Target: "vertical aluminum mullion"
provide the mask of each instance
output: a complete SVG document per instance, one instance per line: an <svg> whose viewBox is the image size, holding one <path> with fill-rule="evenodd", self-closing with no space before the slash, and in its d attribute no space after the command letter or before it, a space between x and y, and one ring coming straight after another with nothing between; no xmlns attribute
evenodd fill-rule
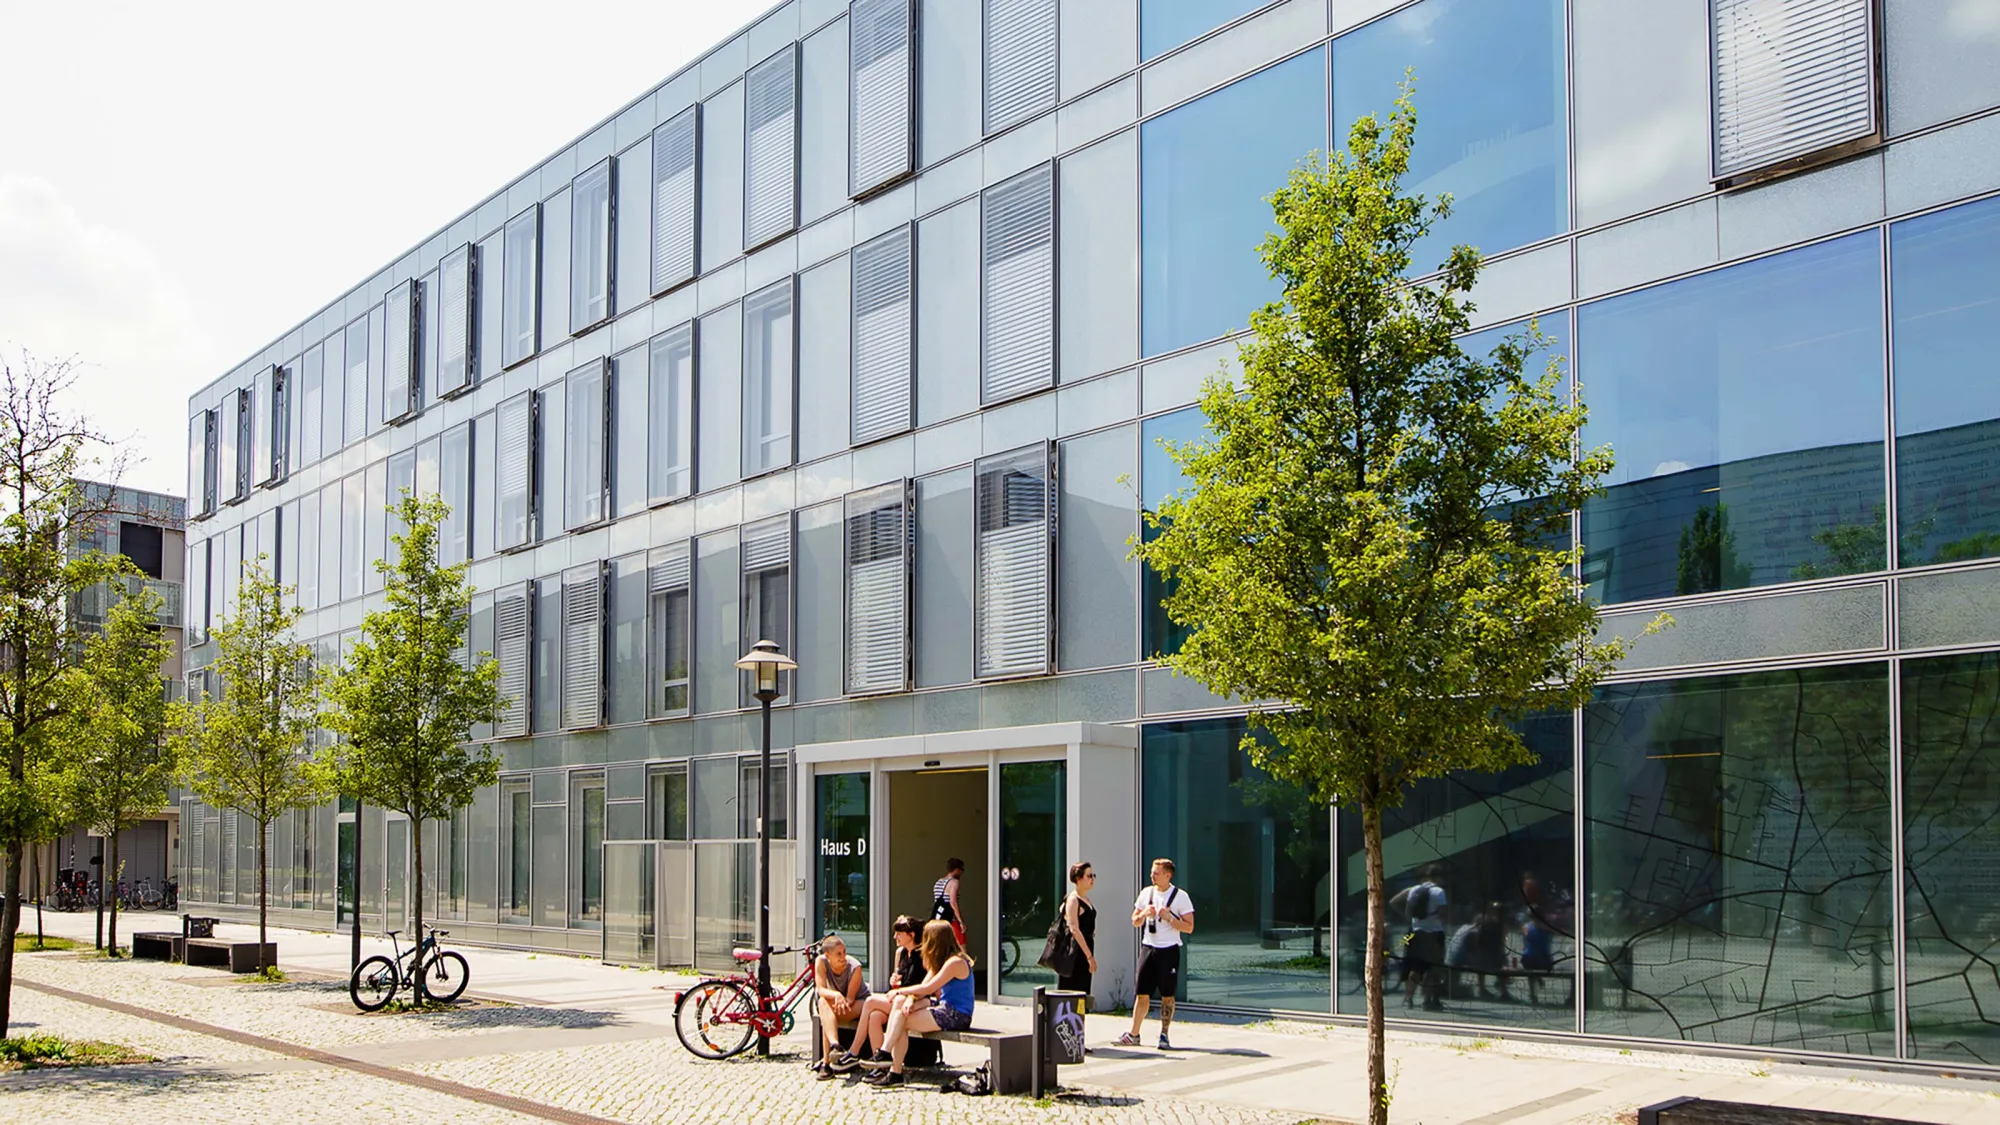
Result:
<svg viewBox="0 0 2000 1125"><path fill-rule="evenodd" d="M1329 988L1328 1015L1336 1015L1339 1011L1341 947L1339 919L1342 896L1342 866L1339 848L1340 804L1336 801L1331 803L1329 814L1329 936L1328 940L1329 960L1328 980Z"/></svg>

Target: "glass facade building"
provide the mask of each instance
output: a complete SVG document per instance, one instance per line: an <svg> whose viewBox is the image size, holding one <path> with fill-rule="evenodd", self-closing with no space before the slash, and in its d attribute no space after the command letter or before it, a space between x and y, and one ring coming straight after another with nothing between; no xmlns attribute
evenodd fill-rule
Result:
<svg viewBox="0 0 2000 1125"><path fill-rule="evenodd" d="M381 595L373 566L395 534L383 505L411 486L453 505L444 545L477 585L467 648L495 655L512 708L491 731L503 779L425 842L427 911L474 940L674 965L723 959L753 928L758 722L735 658L763 638L797 658L774 717L781 940L835 929L865 958L896 913L923 914L946 855L967 861L964 907L990 998L1021 994L1072 859L1096 862L1108 918L1164 853L1201 907L1182 999L1195 1005L1355 1016L1365 923L1358 820L1267 777L1239 747L1243 710L1153 662L1181 639L1158 606L1164 585L1127 555L1143 509L1181 485L1158 441L1198 436L1200 383L1234 361L1233 336L1276 291L1255 253L1286 172L1392 102L1410 69L1420 127L1407 185L1454 207L1414 257L1420 275L1462 241L1486 255L1469 349L1536 325L1618 466L1574 523L1606 633L1631 636L1662 610L1676 627L1640 641L1590 706L1522 724L1538 764L1414 786L1384 825L1392 892L1428 877L1444 890L1448 970L1441 1012L1391 1003L1392 1019L1998 1066L2000 679L2000 375L1988 346L2000 317L2000 31L1929 0L1694 0L788 0L190 398L189 669L258 554L296 589L316 651L333 661ZM274 827L273 900L298 924L393 924L408 907L408 825L334 804ZM187 898L247 910L249 829L190 800L181 819ZM1129 968L1106 968L1103 999L1130 997Z"/></svg>

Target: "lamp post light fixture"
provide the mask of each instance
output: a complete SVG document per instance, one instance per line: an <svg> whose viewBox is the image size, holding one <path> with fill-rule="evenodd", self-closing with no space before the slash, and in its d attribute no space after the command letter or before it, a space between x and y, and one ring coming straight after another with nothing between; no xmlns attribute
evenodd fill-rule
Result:
<svg viewBox="0 0 2000 1125"><path fill-rule="evenodd" d="M770 881L770 793L772 762L771 707L779 695L779 673L796 670L798 665L769 640L759 640L734 666L753 674L754 694L761 706L762 732L759 784L758 844L759 848L758 994L760 1011L771 996ZM758 1055L769 1055L769 1039L759 1035L757 1045Z"/></svg>

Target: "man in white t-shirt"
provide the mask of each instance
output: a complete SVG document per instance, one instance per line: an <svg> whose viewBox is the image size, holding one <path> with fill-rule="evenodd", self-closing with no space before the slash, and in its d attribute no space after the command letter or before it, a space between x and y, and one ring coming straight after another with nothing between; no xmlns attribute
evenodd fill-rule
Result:
<svg viewBox="0 0 2000 1125"><path fill-rule="evenodd" d="M1446 893L1437 881L1442 872L1437 864L1429 864L1418 870L1419 882L1394 896L1388 905L1408 918L1410 930L1404 954L1405 1007L1413 1007L1420 982L1424 988L1425 998L1422 1006L1427 1010L1442 1010L1442 994L1446 959Z"/></svg>
<svg viewBox="0 0 2000 1125"><path fill-rule="evenodd" d="M1141 932L1131 1030L1117 1040L1118 1045L1134 1046L1140 1044L1140 1032L1154 993L1161 995L1161 1027L1158 1045L1161 1050L1170 1049L1169 1032L1174 1012L1184 935L1194 931L1194 908L1190 898L1172 883L1175 867L1172 859L1158 858L1151 865L1151 884L1137 896L1131 918L1132 925Z"/></svg>

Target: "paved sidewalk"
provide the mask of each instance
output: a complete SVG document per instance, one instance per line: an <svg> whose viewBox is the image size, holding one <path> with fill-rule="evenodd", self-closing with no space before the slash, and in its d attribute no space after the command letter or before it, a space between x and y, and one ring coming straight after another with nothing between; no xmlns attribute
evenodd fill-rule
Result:
<svg viewBox="0 0 2000 1125"><path fill-rule="evenodd" d="M1364 1039L1358 1029L1303 1022L1182 1020L1175 1028L1173 1052L1109 1046L1127 1020L1090 1016L1091 1060L1061 1074L1071 1093L1044 1108L1017 1097L972 1101L937 1096L934 1084L885 1093L812 1079L798 1063L807 1044L802 1031L778 1042L783 1061L706 1063L684 1053L670 1030L673 989L688 979L566 956L462 947L472 964L472 995L500 1001L435 1015L361 1016L344 996L348 938L286 930L273 934L292 984L247 984L218 971L152 962L106 964L53 953L18 958L17 1014L42 1030L125 1042L162 1058L162 1064L80 1074L31 1074L0 1078L0 1120L127 1121L135 1114L263 1123L286 1111L373 1121L906 1121L944 1119L1270 1125L1365 1118L1362 1084ZM1942 1124L2000 1121L2000 1082L1649 1051L1400 1033L1390 1041L1395 1121L1439 1125L1544 1125L1627 1122L1634 1107L1683 1094L1839 1110ZM90 940L92 916L50 914L49 932ZM981 1025L1026 1027L1025 1009L981 1005ZM983 1054L952 1045L947 1060L969 1067ZM165 928L170 916L140 914L139 929ZM87 995L97 1003L77 1003L36 986ZM523 1099L520 1103L479 1105L481 1095Z"/></svg>

